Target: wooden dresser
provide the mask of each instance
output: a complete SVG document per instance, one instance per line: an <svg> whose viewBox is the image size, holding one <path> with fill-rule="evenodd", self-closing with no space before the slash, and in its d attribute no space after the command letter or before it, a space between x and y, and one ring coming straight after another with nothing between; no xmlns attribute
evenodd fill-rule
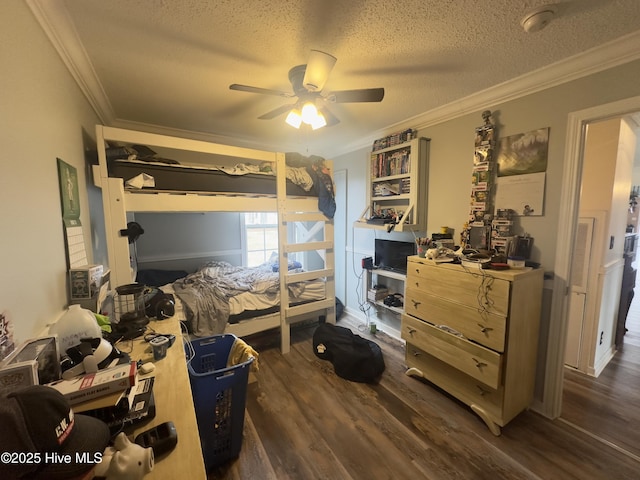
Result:
<svg viewBox="0 0 640 480"><path fill-rule="evenodd" d="M467 404L480 416L495 435L500 435L500 428L529 406L533 397L543 281L543 270L530 268L499 271L464 267L457 264L437 263L414 256L408 257L405 308L402 318L402 337L406 342L407 374L423 377Z"/></svg>

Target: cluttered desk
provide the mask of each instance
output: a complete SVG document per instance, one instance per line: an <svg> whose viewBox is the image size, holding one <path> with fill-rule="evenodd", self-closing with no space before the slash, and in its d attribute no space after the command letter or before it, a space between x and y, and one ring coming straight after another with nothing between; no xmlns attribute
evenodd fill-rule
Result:
<svg viewBox="0 0 640 480"><path fill-rule="evenodd" d="M133 478L157 479L174 478L205 479L206 474L185 353L180 321L178 315L162 320L150 320L145 327L145 334L112 342L100 337L100 331L91 312L73 304L67 313L73 315L88 314L87 329L98 328L98 333L84 336L79 317L73 317L74 333L68 335L53 328L52 335L27 342L0 370L6 404L21 403L24 409L2 410L0 416L9 431L24 432L23 427L12 428L13 423L20 423L21 411L43 422L54 421L62 450L52 444L30 453L39 464L0 465L0 475L6 468L9 477L33 473L32 469L57 468L68 458L80 470L93 469L93 474L105 478L125 478L114 474L113 468L120 469L125 461L143 468ZM91 338L90 353L80 362L64 367L64 360L58 361L58 350L72 353L77 347L66 348L75 343L79 334L81 347ZM78 437L75 433L65 433L67 428L84 436L87 445L73 456L64 456L66 438ZM27 455L28 443L19 444L15 442L1 447ZM52 419L58 414L38 415L55 404L64 415L61 420ZM21 381L8 390L7 382ZM88 418L93 426L86 428ZM105 449L109 437L112 444ZM91 437L103 439L91 442ZM52 397L45 403L43 397ZM12 391L21 394L14 397Z"/></svg>
<svg viewBox="0 0 640 480"><path fill-rule="evenodd" d="M157 291L145 296L145 287L138 283L115 288L118 294L113 314L99 315L74 303L50 328L47 335L27 341L0 362L0 423L10 435L0 436L0 452L15 452L8 462L0 462L0 478L20 478L38 473L56 473L57 478L103 478L107 480L169 478L204 479L212 468L238 457L242 443L246 392L250 369L257 371L257 352L235 335L224 334L190 340L183 335L181 319L185 318L182 302L175 302L172 295ZM54 433L41 441L43 431ZM35 461L21 462L27 456Z"/></svg>
<svg viewBox="0 0 640 480"><path fill-rule="evenodd" d="M156 458L154 469L144 479L188 478L193 479L206 478L193 402L179 321L174 317L163 321L151 321L148 327L164 334L175 335L176 339L174 346L167 349L166 357L160 360L154 360L150 344L141 337L130 341L132 348L130 355L132 359L141 361L143 365L150 363L154 364L154 370L147 374L140 374L140 379L154 377L153 389L155 408L155 417L149 421L133 425L132 436L136 437L144 432L168 422L173 422L179 440L173 450ZM126 343L121 347L126 350Z"/></svg>

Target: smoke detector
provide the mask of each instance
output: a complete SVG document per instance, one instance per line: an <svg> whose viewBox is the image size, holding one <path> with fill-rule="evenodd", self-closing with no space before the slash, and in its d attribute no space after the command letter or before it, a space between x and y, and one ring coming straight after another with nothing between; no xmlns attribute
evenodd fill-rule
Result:
<svg viewBox="0 0 640 480"><path fill-rule="evenodd" d="M530 33L539 31L546 27L550 22L555 14L555 10L552 5L542 5L527 12L520 22L525 32Z"/></svg>

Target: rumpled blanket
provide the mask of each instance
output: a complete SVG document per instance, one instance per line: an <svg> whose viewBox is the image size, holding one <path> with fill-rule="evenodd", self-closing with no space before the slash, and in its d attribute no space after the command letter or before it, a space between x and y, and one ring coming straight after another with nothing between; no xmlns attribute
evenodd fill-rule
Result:
<svg viewBox="0 0 640 480"><path fill-rule="evenodd" d="M223 333L230 315L229 298L243 292L250 291L256 293L269 293L275 295L279 292L279 274L272 271L272 266L268 263L255 267L237 267L225 262L212 261L197 271L173 283L174 292L182 301L185 307L187 319L193 334L197 336L207 336ZM291 298L298 298L305 289L303 281L289 285L289 291ZM295 269L291 272L302 271L301 269Z"/></svg>

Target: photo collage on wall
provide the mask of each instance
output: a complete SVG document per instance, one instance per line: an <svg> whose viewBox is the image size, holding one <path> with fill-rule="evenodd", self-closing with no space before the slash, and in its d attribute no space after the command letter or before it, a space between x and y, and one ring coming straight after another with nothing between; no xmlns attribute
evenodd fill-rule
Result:
<svg viewBox="0 0 640 480"><path fill-rule="evenodd" d="M495 155L494 151L496 136L495 126L490 122L491 112L486 110L482 114L485 124L475 129L474 156L473 161L472 180L469 219L462 233L461 244L467 248L484 249L494 248L493 244L494 232L497 226L493 218L493 196L495 172ZM504 232L505 225L501 225L501 232Z"/></svg>

